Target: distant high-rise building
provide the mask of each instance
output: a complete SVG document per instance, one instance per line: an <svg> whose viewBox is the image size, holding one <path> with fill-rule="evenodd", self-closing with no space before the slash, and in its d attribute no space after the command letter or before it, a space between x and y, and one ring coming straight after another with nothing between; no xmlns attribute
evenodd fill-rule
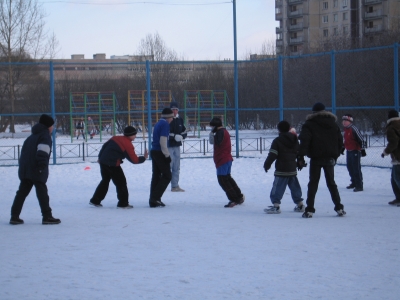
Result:
<svg viewBox="0 0 400 300"><path fill-rule="evenodd" d="M361 40L373 35L392 29L393 25L398 26L400 15L400 0L275 0L275 18L279 23L279 27L276 27L276 50L277 54L287 54L294 55L301 54L307 49L317 48L323 40L336 36L348 37L354 40Z"/></svg>

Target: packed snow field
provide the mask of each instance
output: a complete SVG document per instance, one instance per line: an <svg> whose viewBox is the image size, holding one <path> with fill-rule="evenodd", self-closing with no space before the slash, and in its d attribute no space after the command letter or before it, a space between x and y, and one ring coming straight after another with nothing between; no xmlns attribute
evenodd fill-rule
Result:
<svg viewBox="0 0 400 300"><path fill-rule="evenodd" d="M132 210L117 209L115 188L112 182L102 208L90 207L88 203L100 179L99 165L95 163L59 165L51 165L48 186L54 216L62 220L61 225L42 225L39 207L34 190L27 198L21 216L26 224L14 226L8 224L11 205L19 184L16 166L0 168L1 183L0 224L1 251L0 296L1 300L28 299L277 299L398 299L400 292L400 233L399 228L400 208L386 204L393 199L390 183L390 168L363 167L364 181L364 192L355 193L345 188L350 180L345 166L335 166L336 179L347 215L337 218L323 177L316 198L316 214L310 219L301 218L301 213L296 213L288 189L282 199L281 214L269 216L262 211L270 204L269 195L274 177L272 170L266 174L263 169L264 157L234 159L232 175L246 196L245 204L231 208L223 208L228 201L218 184L212 159L182 159L180 184L187 192L173 194L168 187L162 200L167 206L163 208L148 208L148 201L151 176L151 160L136 166L126 161L122 166L128 181ZM308 182L308 167L298 173L305 198Z"/></svg>

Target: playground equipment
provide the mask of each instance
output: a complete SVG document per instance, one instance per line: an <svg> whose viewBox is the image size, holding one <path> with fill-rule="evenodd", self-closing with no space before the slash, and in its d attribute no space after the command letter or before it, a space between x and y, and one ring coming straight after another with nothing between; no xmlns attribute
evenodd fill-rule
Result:
<svg viewBox="0 0 400 300"><path fill-rule="evenodd" d="M85 140L87 141L89 135L91 139L95 134L99 133L100 137L100 141L102 141L102 131L105 130L110 131L110 135L115 135L116 111L118 108L117 100L114 92L70 92L70 120L71 142L73 141L75 132L75 125L83 118L85 125Z"/></svg>
<svg viewBox="0 0 400 300"><path fill-rule="evenodd" d="M185 124L188 124L188 128L193 127L193 133L198 132L198 136L200 139L200 131L206 129L211 119L215 116L221 117L225 125L226 123L226 108L231 106L231 104L226 91L224 90L184 90L184 108L186 113L184 120Z"/></svg>
<svg viewBox="0 0 400 300"><path fill-rule="evenodd" d="M128 124L135 127L143 133L143 138L145 137L145 133L147 130L148 126L146 126L148 117L147 113L148 109L147 98L147 90L128 90ZM171 101L175 101L170 90L150 90L150 100L151 118L153 125L158 121L160 116L160 112L163 108L168 107Z"/></svg>

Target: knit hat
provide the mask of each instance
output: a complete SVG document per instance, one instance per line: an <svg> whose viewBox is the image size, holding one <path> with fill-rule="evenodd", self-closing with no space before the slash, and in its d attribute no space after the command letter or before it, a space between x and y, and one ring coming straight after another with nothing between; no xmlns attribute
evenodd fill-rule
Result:
<svg viewBox="0 0 400 300"><path fill-rule="evenodd" d="M278 123L277 127L279 131L280 132L284 133L289 131L290 129L290 125L287 121L283 120Z"/></svg>
<svg viewBox="0 0 400 300"><path fill-rule="evenodd" d="M390 110L388 113L388 119L395 118L395 117L399 117L399 115L398 111L394 110Z"/></svg>
<svg viewBox="0 0 400 300"><path fill-rule="evenodd" d="M220 118L216 117L214 117L210 122L210 126L216 127L220 127L224 125L222 125L222 120Z"/></svg>
<svg viewBox="0 0 400 300"><path fill-rule="evenodd" d="M325 110L325 105L319 102L318 102L314 104L312 108L313 113L314 112L317 112Z"/></svg>
<svg viewBox="0 0 400 300"><path fill-rule="evenodd" d="M178 104L177 102L170 102L170 108L173 109L179 109Z"/></svg>
<svg viewBox="0 0 400 300"><path fill-rule="evenodd" d="M345 114L342 118L342 120L346 120L350 122L353 122L353 116L350 114Z"/></svg>
<svg viewBox="0 0 400 300"><path fill-rule="evenodd" d="M137 134L137 132L136 128L135 128L132 126L127 126L124 130L124 136L132 136Z"/></svg>
<svg viewBox="0 0 400 300"><path fill-rule="evenodd" d="M40 116L39 123L44 125L48 128L49 128L54 125L54 119L50 116L46 114L43 114Z"/></svg>
<svg viewBox="0 0 400 300"><path fill-rule="evenodd" d="M174 116L173 112L172 112L171 108L164 108L162 111L161 117L164 118L173 118Z"/></svg>

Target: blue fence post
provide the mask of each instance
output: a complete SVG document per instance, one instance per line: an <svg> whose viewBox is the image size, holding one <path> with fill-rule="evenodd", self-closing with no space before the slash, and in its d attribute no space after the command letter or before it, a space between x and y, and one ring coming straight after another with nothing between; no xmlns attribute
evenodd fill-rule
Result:
<svg viewBox="0 0 400 300"><path fill-rule="evenodd" d="M51 111L52 117L55 121L56 120L55 113L55 108L54 89L54 78L53 61L50 61L49 65L50 71L50 87L51 107ZM52 152L53 150L53 164L56 164L56 135L57 123L56 123L52 133L53 147Z"/></svg>
<svg viewBox="0 0 400 300"><path fill-rule="evenodd" d="M396 111L399 111L399 66L399 56L398 54L399 50L398 43L395 43L394 46L394 103Z"/></svg>
<svg viewBox="0 0 400 300"><path fill-rule="evenodd" d="M333 49L331 52L331 99L332 113L335 114L336 114L336 69L335 56L335 52Z"/></svg>
<svg viewBox="0 0 400 300"><path fill-rule="evenodd" d="M234 86L235 108L235 118L236 140L236 158L240 157L239 156L239 150L238 145L239 133L238 129L239 125L238 104L238 73L237 52L237 42L236 21L236 0L232 0L233 8L233 14L234 44Z"/></svg>
<svg viewBox="0 0 400 300"><path fill-rule="evenodd" d="M279 56L278 61L279 82L279 119L280 121L283 120L284 116L283 109L283 61L282 56Z"/></svg>
<svg viewBox="0 0 400 300"><path fill-rule="evenodd" d="M148 121L148 138L149 154L149 158L151 161L151 157L150 153L151 149L152 131L152 127L151 110L151 91L150 93L151 85L150 67L150 63L149 60L146 60L146 85L147 93L146 97L147 101Z"/></svg>

